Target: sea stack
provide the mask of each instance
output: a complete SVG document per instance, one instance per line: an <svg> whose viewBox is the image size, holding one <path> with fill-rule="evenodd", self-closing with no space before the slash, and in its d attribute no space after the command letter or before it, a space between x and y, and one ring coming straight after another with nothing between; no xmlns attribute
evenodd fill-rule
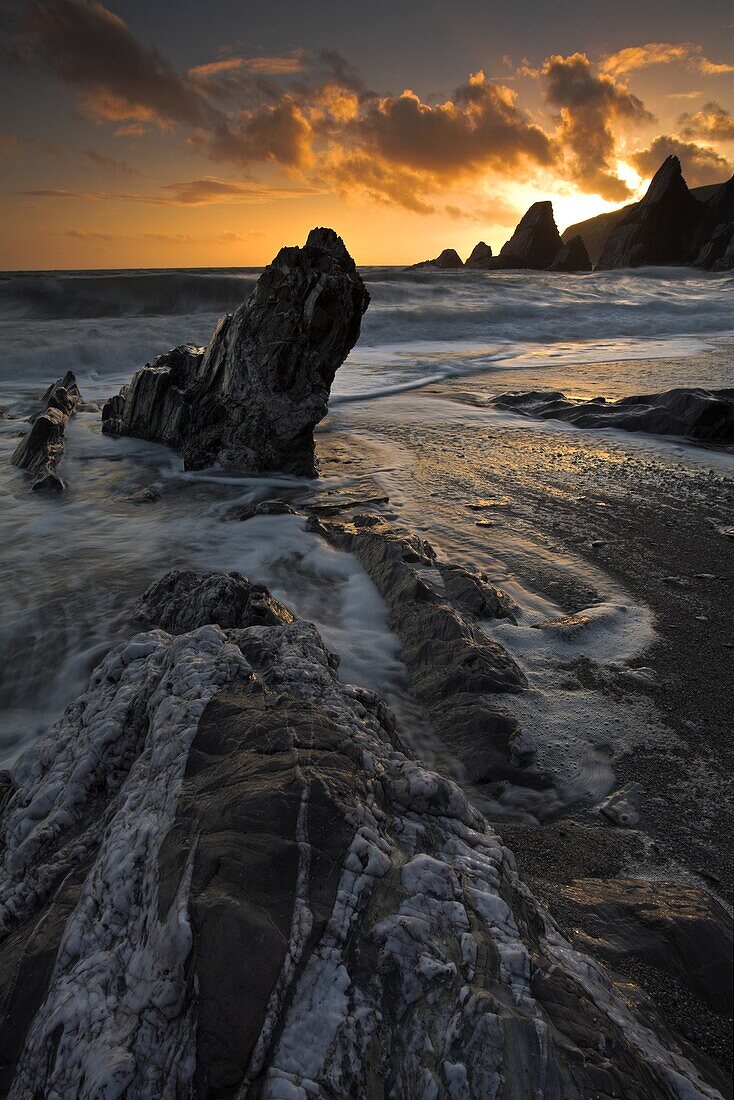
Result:
<svg viewBox="0 0 734 1100"><path fill-rule="evenodd" d="M358 339L362 319L370 297L341 238L331 228L312 229L304 247L284 247L263 272L249 298L233 313L219 320L206 350L184 344L142 368L105 409L103 429L113 434L132 435L159 441L182 451L185 469L199 469L214 465L251 472L274 470L312 477L317 471L313 433L315 425L326 415L330 390L336 371Z"/></svg>
<svg viewBox="0 0 734 1100"><path fill-rule="evenodd" d="M74 373L68 370L63 377L51 384L42 397L37 410L31 417L31 427L20 441L11 457L11 464L36 475L32 486L33 491L59 492L64 490L65 484L56 469L64 454L65 428L68 420L84 403Z"/></svg>
<svg viewBox="0 0 734 1100"><path fill-rule="evenodd" d="M577 234L561 247L549 269L553 271L570 273L577 272L588 272L592 270L592 266L583 238Z"/></svg>
<svg viewBox="0 0 734 1100"><path fill-rule="evenodd" d="M493 257L491 246L480 240L474 248L467 260L465 266L472 269L488 269L494 266Z"/></svg>
<svg viewBox="0 0 734 1100"><path fill-rule="evenodd" d="M695 245L703 219L704 208L690 192L683 177L680 161L676 156L668 156L655 175L643 199L631 209L627 215L615 224L604 246L597 266L598 270L656 265L686 265L692 262Z"/></svg>
<svg viewBox="0 0 734 1100"><path fill-rule="evenodd" d="M501 269L523 269L544 270L550 267L563 245L554 219L552 204L549 200L533 203L518 224L510 240L504 244L494 265Z"/></svg>
<svg viewBox="0 0 734 1100"><path fill-rule="evenodd" d="M408 270L413 270L427 268L435 268L443 270L459 269L464 267L464 264L457 252L453 249L444 249L438 256L433 259L420 262L410 266Z"/></svg>

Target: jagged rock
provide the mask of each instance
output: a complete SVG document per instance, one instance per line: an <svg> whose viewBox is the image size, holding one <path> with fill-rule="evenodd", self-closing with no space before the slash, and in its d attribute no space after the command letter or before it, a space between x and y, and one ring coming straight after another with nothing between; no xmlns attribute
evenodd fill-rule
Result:
<svg viewBox="0 0 734 1100"><path fill-rule="evenodd" d="M560 248L549 270L563 272L588 272L592 270L591 262L582 237L578 234Z"/></svg>
<svg viewBox="0 0 734 1100"><path fill-rule="evenodd" d="M342 240L330 229L312 229L304 248L284 247L262 274L248 300L235 312L220 319L206 350L184 345L159 357L136 374L122 395L125 401L107 409L106 430L158 441L182 451L185 469L198 469L213 465L254 471L277 470L308 476L316 474L313 428L325 416L333 377L357 339L369 296Z"/></svg>
<svg viewBox="0 0 734 1100"><path fill-rule="evenodd" d="M173 634L180 634L208 624L215 624L223 628L242 628L260 625L284 625L295 621L295 616L262 585L253 584L237 572L225 573L172 570L148 588L136 603L133 610L133 618L147 627L159 627Z"/></svg>
<svg viewBox="0 0 734 1100"><path fill-rule="evenodd" d="M407 670L412 694L422 704L437 735L464 766L468 780L475 786L478 804L495 806L497 793L507 781L525 787L547 790L553 786L553 779L543 771L531 772L521 767L510 743L519 731L518 721L499 706L498 695L522 692L527 686L526 676L504 647L484 633L479 620L496 617L513 619L514 604L505 594L494 588L483 574L439 562L430 544L412 532L396 532L383 518L368 515L364 521L356 516L350 524L325 523L313 516L307 526L339 548L356 554L390 608L390 624L401 643L401 656Z"/></svg>
<svg viewBox="0 0 734 1100"><path fill-rule="evenodd" d="M493 265L501 269L527 269L544 270L549 268L562 247L562 242L554 220L552 203L548 201L534 203L519 222L511 238L502 247Z"/></svg>
<svg viewBox="0 0 734 1100"><path fill-rule="evenodd" d="M633 396L609 402L603 397L587 400L568 399L562 392L536 391L502 394L492 400L497 406L536 418L562 420L583 428L613 428L664 435L684 436L701 441L723 444L734 442L734 389L709 390L677 388L657 394Z"/></svg>
<svg viewBox="0 0 734 1100"><path fill-rule="evenodd" d="M453 249L444 249L436 258L420 262L410 266L407 270L415 270L425 268L435 268L443 270L459 269L464 267L463 262L456 251Z"/></svg>
<svg viewBox="0 0 734 1100"><path fill-rule="evenodd" d="M642 785L637 782L632 782L613 792L599 804L598 811L606 817L616 825L622 827L633 827L639 823L640 809L640 798L642 791Z"/></svg>
<svg viewBox="0 0 734 1100"><path fill-rule="evenodd" d="M734 266L734 221L715 227L710 236L702 246L694 262L694 266L704 269L713 270L731 270Z"/></svg>
<svg viewBox="0 0 734 1100"><path fill-rule="evenodd" d="M0 815L0 1091L14 1100L29 1097L207 1098L217 1096L302 1097L438 1097L543 1096L550 1100L622 1095L628 1100L716 1100L718 1093L686 1057L642 993L618 990L602 967L571 946L519 878L511 855L454 784L416 762L401 746L387 710L374 693L340 683L333 661L312 624L299 623L228 631L211 624L174 638L157 629L108 652L86 691L13 767L13 786Z"/></svg>
<svg viewBox="0 0 734 1100"><path fill-rule="evenodd" d="M65 429L68 418L84 405L74 373L68 370L63 377L55 382L46 390L31 417L31 427L22 438L11 457L11 463L36 475L31 488L35 491L64 491L64 482L57 472L57 467L63 456Z"/></svg>
<svg viewBox="0 0 734 1100"><path fill-rule="evenodd" d="M222 518L225 522L236 521L243 522L260 515L273 515L296 514L294 509L284 501L274 500L269 500L251 504L236 506L227 510Z"/></svg>
<svg viewBox="0 0 734 1100"><path fill-rule="evenodd" d="M488 269L494 266L491 246L480 240L475 246L467 260L465 266L474 269Z"/></svg>
<svg viewBox="0 0 734 1100"><path fill-rule="evenodd" d="M605 244L597 266L597 270L650 265L689 265L694 258L696 241L704 216L704 207L690 192L683 177L679 159L675 156L669 156L655 174L643 199L615 224Z"/></svg>
<svg viewBox="0 0 734 1100"><path fill-rule="evenodd" d="M577 235L581 235L592 264L597 265L606 242L614 227L639 204L633 203L620 208L571 225L562 232L562 239L566 244ZM703 185L689 190L699 202L706 203L715 198L719 192L727 184Z"/></svg>
<svg viewBox="0 0 734 1100"><path fill-rule="evenodd" d="M125 397L129 386L123 386L118 394L114 395L105 401L101 409L102 429L103 433L116 435L121 434L122 430L125 405Z"/></svg>

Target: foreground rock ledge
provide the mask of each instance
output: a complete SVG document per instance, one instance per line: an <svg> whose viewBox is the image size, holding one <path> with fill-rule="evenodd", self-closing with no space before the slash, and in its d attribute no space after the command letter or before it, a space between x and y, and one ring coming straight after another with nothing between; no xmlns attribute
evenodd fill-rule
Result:
<svg viewBox="0 0 734 1100"><path fill-rule="evenodd" d="M404 751L387 710L374 693L339 682L335 661L310 623L297 622L226 630L212 623L176 636L156 628L112 650L93 674L88 690L15 766L0 820L0 967L4 988L0 1024L0 1094L10 1097L264 1098L473 1098L541 1096L550 1100L621 1096L628 1099L719 1097L667 1032L649 1003L629 984L623 997L602 967L571 947L517 876L513 857L453 783L421 766ZM188 577L181 584L223 597L228 583ZM167 597L172 627L183 625ZM236 621L250 621L243 604Z"/></svg>
<svg viewBox="0 0 734 1100"><path fill-rule="evenodd" d="M185 469L198 469L214 465L248 471L278 470L312 477L316 472L313 428L326 415L330 388L337 370L357 340L370 297L342 240L331 229L312 229L304 248L284 247L261 276L247 301L234 313L221 318L206 349L184 345L161 356L135 374L130 384L103 407L103 431L155 440L182 451Z"/></svg>

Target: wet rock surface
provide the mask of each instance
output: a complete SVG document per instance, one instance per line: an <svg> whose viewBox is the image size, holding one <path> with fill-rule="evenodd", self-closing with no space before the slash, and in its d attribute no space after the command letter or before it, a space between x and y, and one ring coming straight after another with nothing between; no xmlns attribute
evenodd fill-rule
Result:
<svg viewBox="0 0 734 1100"><path fill-rule="evenodd" d="M600 964L570 945L518 876L513 858L456 785L415 761L404 749L388 712L374 693L339 682L335 662L311 624L298 622L225 631L211 624L174 637L160 629L138 635L106 654L85 692L13 768L11 791L0 812L0 973L4 976L0 1034L0 1091L9 1097L110 1094L144 1097L330 1097L436 1096L542 1095L546 1097L718 1097L706 1066L696 1067L639 990L619 990ZM415 542L406 544L414 565L431 556Z"/></svg>
<svg viewBox="0 0 734 1100"><path fill-rule="evenodd" d="M69 417L84 404L75 376L70 370L64 376L49 386L30 418L31 426L19 443L11 457L12 464L34 475L33 491L60 492L66 487L56 468L63 457L66 425Z"/></svg>
<svg viewBox="0 0 734 1100"><path fill-rule="evenodd" d="M678 388L656 394L626 397L615 401L608 401L603 397L590 400L576 400L565 396L562 392L532 391L524 393L504 393L492 400L499 407L541 419L561 420L583 428L611 428L665 435L683 436L711 443L727 444L734 441L734 389L711 390Z"/></svg>
<svg viewBox="0 0 734 1100"><path fill-rule="evenodd" d="M191 570L173 570L151 585L134 605L133 618L142 625L159 627L173 634L183 633L208 624L215 624L224 628L243 628L258 625L284 625L294 621L295 616L262 585L253 584L239 573L198 572Z"/></svg>
<svg viewBox="0 0 734 1100"><path fill-rule="evenodd" d="M133 435L163 443L181 451L187 470L215 465L247 471L278 470L307 476L316 474L313 428L326 414L330 389L335 373L359 337L361 320L370 298L343 241L330 229L313 229L304 247L283 248L262 274L249 298L236 312L221 319L206 350L185 344L159 357L133 376L132 382L103 409L103 430L113 434Z"/></svg>

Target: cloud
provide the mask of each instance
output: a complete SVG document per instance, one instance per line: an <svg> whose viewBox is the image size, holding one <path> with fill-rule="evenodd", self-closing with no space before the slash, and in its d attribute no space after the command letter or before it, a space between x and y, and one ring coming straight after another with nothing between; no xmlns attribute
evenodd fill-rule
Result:
<svg viewBox="0 0 734 1100"><path fill-rule="evenodd" d="M703 92L699 90L692 90L690 91L682 92L666 93L665 99L694 99L703 95Z"/></svg>
<svg viewBox="0 0 734 1100"><path fill-rule="evenodd" d="M615 172L617 131L623 127L653 120L642 101L608 73L595 73L587 56L581 52L565 57L555 54L546 60L539 73L546 101L558 114L558 143L565 150L567 170L579 188L590 193L597 193L609 201L622 201L630 196L630 188Z"/></svg>
<svg viewBox="0 0 734 1100"><path fill-rule="evenodd" d="M680 116L678 123L682 136L686 138L701 138L708 141L734 141L734 118L731 113L715 101L711 101L703 105L700 110L692 114L688 112Z"/></svg>
<svg viewBox="0 0 734 1100"><path fill-rule="evenodd" d="M165 185L160 188L163 194L123 193L104 191L89 191L55 188L43 188L23 190L15 193L25 197L49 199L74 199L88 201L120 201L159 205L192 206L220 204L260 204L276 200L298 199L323 193L318 188L306 186L298 187L275 187L221 180L215 177L206 177L198 180Z"/></svg>
<svg viewBox="0 0 734 1100"><path fill-rule="evenodd" d="M716 63L705 57L701 46L691 43L648 43L644 45L628 47L606 57L601 64L603 72L616 77L651 66L676 62L684 62L691 68L703 75L714 75L734 72L734 66L726 63Z"/></svg>
<svg viewBox="0 0 734 1100"><path fill-rule="evenodd" d="M133 175L137 174L136 170L131 167L124 161L101 153L91 148L83 149L83 154L93 163L104 170L118 174Z"/></svg>
<svg viewBox="0 0 734 1100"><path fill-rule="evenodd" d="M305 51L296 51L292 55L282 56L229 57L193 67L187 71L187 78L205 85L223 75L238 72L261 74L268 76L301 73L311 66Z"/></svg>
<svg viewBox="0 0 734 1100"><path fill-rule="evenodd" d="M627 158L643 178L651 178L668 155L675 155L679 157L685 178L689 186L693 187L722 182L732 173L732 165L714 150L667 135L657 136L649 147L632 154Z"/></svg>
<svg viewBox="0 0 734 1100"><path fill-rule="evenodd" d="M260 230L239 234L229 231L206 235L172 234L146 232L117 234L79 228L70 228L63 230L41 230L45 235L69 238L81 241L117 242L126 241L153 241L165 243L182 244L244 243L255 240L266 239L268 235Z"/></svg>

